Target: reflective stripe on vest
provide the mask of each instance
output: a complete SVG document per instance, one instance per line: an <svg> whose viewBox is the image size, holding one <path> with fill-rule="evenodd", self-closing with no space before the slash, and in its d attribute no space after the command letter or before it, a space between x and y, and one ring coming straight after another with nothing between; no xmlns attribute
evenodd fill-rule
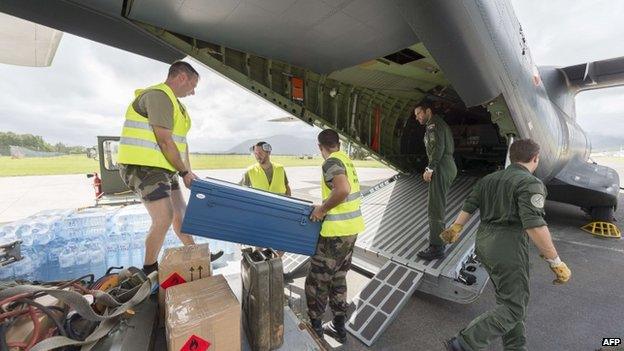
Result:
<svg viewBox="0 0 624 351"><path fill-rule="evenodd" d="M358 210L351 212L339 214L328 214L324 219L324 220L329 221L339 221L352 219L357 217L362 216L361 211L359 208Z"/></svg>
<svg viewBox="0 0 624 351"><path fill-rule="evenodd" d="M334 158L338 159L344 164L348 181L351 189L350 194L346 197L344 201L329 211L322 222L321 235L325 237L332 237L353 235L363 232L365 227L360 207L361 201L361 196L359 182L355 168L349 157L342 150L331 154L328 158ZM331 190L326 184L322 176L321 183L323 202L330 197Z"/></svg>
<svg viewBox="0 0 624 351"><path fill-rule="evenodd" d="M256 189L267 191L277 194L286 194L285 175L285 171L282 165L276 163L272 163L273 173L271 184L269 184L268 179L264 170L259 163L249 167L247 171L252 187Z"/></svg>
<svg viewBox="0 0 624 351"><path fill-rule="evenodd" d="M148 130L152 132L153 132L153 128L152 127L148 122L144 121L125 120L124 124L124 128L130 128ZM172 135L172 139L177 143L182 143L186 144L187 142L186 137L173 134Z"/></svg>
<svg viewBox="0 0 624 351"><path fill-rule="evenodd" d="M158 144L152 127L149 123L147 118L135 111L132 105L134 101L127 107L125 121L122 130L119 146L118 163L125 164L142 165L167 169L171 171L176 171L163 154ZM165 93L169 98L173 106L173 120L172 137L180 154L181 158L187 162L186 158L187 142L186 136L191 126L191 121L189 116L169 86L163 83L144 89L135 90L135 100L144 92L148 90L159 90Z"/></svg>

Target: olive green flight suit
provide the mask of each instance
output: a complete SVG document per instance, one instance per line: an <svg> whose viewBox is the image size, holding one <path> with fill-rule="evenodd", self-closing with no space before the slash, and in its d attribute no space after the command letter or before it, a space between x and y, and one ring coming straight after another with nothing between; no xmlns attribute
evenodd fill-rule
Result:
<svg viewBox="0 0 624 351"><path fill-rule="evenodd" d="M495 289L496 307L473 320L468 326L459 333L458 340L464 349L472 351L482 350L496 338L502 337L504 350L526 350L525 324L526 312L529 296L529 239L525 230L546 225L544 207L546 192L542 182L521 165L513 163L504 170L493 173L481 179L473 188L463 207L463 211L470 213L480 209L481 223L477 231L475 249L476 255L489 274Z"/></svg>
<svg viewBox="0 0 624 351"><path fill-rule="evenodd" d="M427 167L433 170L432 179L428 186L428 214L430 235L429 236L429 243L433 246L442 246L445 244L439 236L446 226L445 220L446 210L446 196L449 188L457 174L457 169L453 158L454 148L454 143L452 133L447 123L439 115L435 115L427 122L424 139L427 155L429 162Z"/></svg>

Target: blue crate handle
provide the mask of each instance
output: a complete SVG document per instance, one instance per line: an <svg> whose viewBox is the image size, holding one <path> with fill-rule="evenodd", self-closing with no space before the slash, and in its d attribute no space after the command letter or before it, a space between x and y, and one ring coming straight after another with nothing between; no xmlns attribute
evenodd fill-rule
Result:
<svg viewBox="0 0 624 351"><path fill-rule="evenodd" d="M310 206L307 208L303 208L302 211L303 216L302 217L300 223L300 225L304 226L308 224L310 215L313 211L314 206Z"/></svg>

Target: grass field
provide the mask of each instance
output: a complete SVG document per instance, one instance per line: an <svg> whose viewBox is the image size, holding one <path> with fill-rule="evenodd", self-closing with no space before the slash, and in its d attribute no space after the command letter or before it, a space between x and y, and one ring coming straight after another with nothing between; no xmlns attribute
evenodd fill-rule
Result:
<svg viewBox="0 0 624 351"><path fill-rule="evenodd" d="M0 157L0 177L13 176L42 175L73 174L84 174L88 173L99 172L99 162L93 159L90 159L83 155L70 155L61 157L12 159L9 157ZM191 155L191 163L196 170L207 169L245 168L256 161L249 155ZM320 166L323 160L319 157L311 159L300 159L294 156L273 156L272 160L282 164L287 167L306 166ZM382 164L373 160L368 160L364 161L354 161L355 167L368 167L377 168L386 167Z"/></svg>

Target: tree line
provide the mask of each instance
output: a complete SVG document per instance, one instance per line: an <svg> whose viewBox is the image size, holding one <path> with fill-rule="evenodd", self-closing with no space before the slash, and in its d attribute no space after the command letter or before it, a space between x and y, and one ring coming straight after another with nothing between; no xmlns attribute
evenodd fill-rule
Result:
<svg viewBox="0 0 624 351"><path fill-rule="evenodd" d="M56 152L67 154L78 154L85 153L85 146L67 146L62 143L51 144L47 142L40 136L29 134L18 134L11 132L0 132L0 155L10 155L9 148L11 146L18 146L30 149L35 151Z"/></svg>

